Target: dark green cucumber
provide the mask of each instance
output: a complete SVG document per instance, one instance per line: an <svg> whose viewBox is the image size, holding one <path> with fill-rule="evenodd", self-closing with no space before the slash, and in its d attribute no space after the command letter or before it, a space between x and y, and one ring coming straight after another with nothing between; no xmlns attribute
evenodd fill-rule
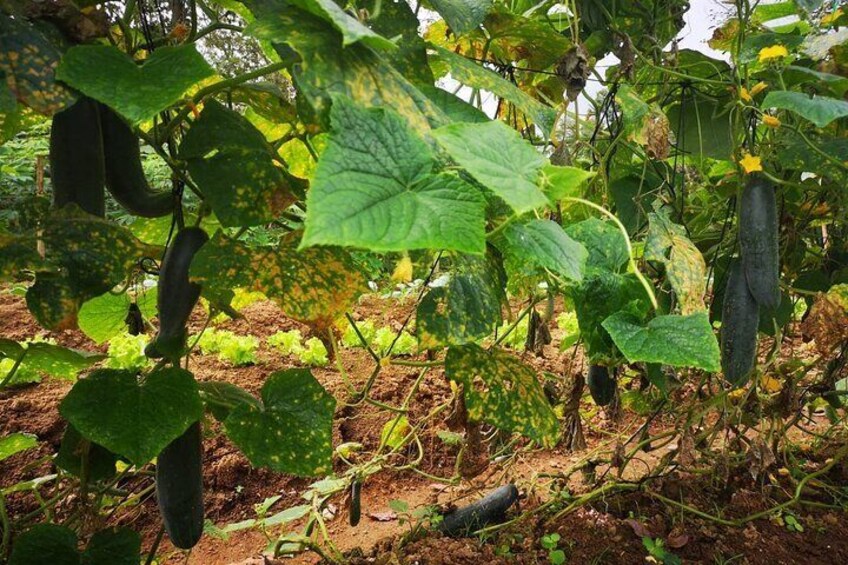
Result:
<svg viewBox="0 0 848 565"><path fill-rule="evenodd" d="M101 217L105 217L105 167L98 104L95 100L82 96L75 104L53 116L50 137L49 159L53 191L53 199L55 207L60 208L73 203L89 214Z"/></svg>
<svg viewBox="0 0 848 565"><path fill-rule="evenodd" d="M159 323L159 330L156 336L148 345L145 350L146 355L153 358L167 358L175 361L184 353L187 336L186 323L200 295L201 289L200 285L189 281L189 270L193 257L208 239L207 234L200 228L192 227L181 230L174 238L166 252L160 270L157 300Z"/></svg>
<svg viewBox="0 0 848 565"><path fill-rule="evenodd" d="M615 396L617 383L614 374L611 374L609 368L605 366L595 365L591 365L589 369L586 381L591 395L597 406L606 406L611 403Z"/></svg>
<svg viewBox="0 0 848 565"><path fill-rule="evenodd" d="M467 536L488 525L505 521L506 513L511 506L516 503L519 497L519 492L514 484L508 484L493 491L480 500L446 514L438 527L439 531L448 536Z"/></svg>
<svg viewBox="0 0 848 565"><path fill-rule="evenodd" d="M355 478L351 484L350 493L349 518L349 522L351 526L357 526L361 518L361 481Z"/></svg>
<svg viewBox="0 0 848 565"><path fill-rule="evenodd" d="M779 252L777 206L774 188L768 181L758 178L752 178L742 192L739 215L739 230L741 253L747 283L750 290L760 307L770 312L776 309L780 301L779 278Z"/></svg>
<svg viewBox="0 0 848 565"><path fill-rule="evenodd" d="M174 197L170 191L156 191L151 188L145 176L142 165L138 138L126 122L117 114L107 106L99 103L99 109L103 142L103 151L105 163L105 182L108 189L117 202L133 215L150 218L164 216L172 213L174 206Z"/></svg>
<svg viewBox="0 0 848 565"><path fill-rule="evenodd" d="M723 301L721 333L721 363L725 378L731 384L736 387L745 385L756 362L757 336L759 321L759 307L747 284L743 266L741 260L735 260L730 268Z"/></svg>
<svg viewBox="0 0 848 565"><path fill-rule="evenodd" d="M202 472L202 441L200 421L191 425L184 433L169 444L157 457L156 472L156 491L158 504L165 528L174 546L181 549L189 549L195 546L203 533L204 516Z"/></svg>

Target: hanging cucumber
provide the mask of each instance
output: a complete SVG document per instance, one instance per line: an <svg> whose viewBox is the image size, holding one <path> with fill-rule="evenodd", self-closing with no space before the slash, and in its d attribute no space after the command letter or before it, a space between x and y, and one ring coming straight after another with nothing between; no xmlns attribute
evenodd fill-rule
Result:
<svg viewBox="0 0 848 565"><path fill-rule="evenodd" d="M350 489L349 518L349 522L351 526L357 526L361 518L361 481L358 479L354 479L351 484Z"/></svg>
<svg viewBox="0 0 848 565"><path fill-rule="evenodd" d="M586 381L591 395L597 406L607 406L614 399L617 385L615 377L606 366L595 365L591 365L589 369Z"/></svg>
<svg viewBox="0 0 848 565"><path fill-rule="evenodd" d="M201 289L200 285L189 281L189 269L193 258L196 253L209 238L201 228L192 227L181 230L174 238L163 259L160 271L157 301L159 321L159 332L144 350L147 357L176 360L184 353L187 336L186 323L200 295Z"/></svg>
<svg viewBox="0 0 848 565"><path fill-rule="evenodd" d="M174 210L174 195L169 191L156 191L151 188L145 176L142 166L138 139L133 131L122 118L107 106L99 103L99 107L105 164L105 177L106 187L118 203L133 215L150 218L165 216Z"/></svg>
<svg viewBox="0 0 848 565"><path fill-rule="evenodd" d="M96 101L82 95L75 104L53 116L50 135L49 158L53 191L54 206L60 208L72 203L78 206L87 213L101 217L105 217L105 176L103 147L99 114Z"/></svg>
<svg viewBox="0 0 848 565"><path fill-rule="evenodd" d="M768 181L760 178L752 178L742 192L739 215L739 228L741 255L748 287L759 306L772 313L780 303L779 276L779 253L777 207L774 188Z"/></svg>
<svg viewBox="0 0 848 565"><path fill-rule="evenodd" d="M202 471L202 439L200 421L193 424L180 436L163 449L157 458L155 478L158 504L165 528L174 546L181 549L189 549L195 546L203 533L204 517Z"/></svg>
<svg viewBox="0 0 848 565"><path fill-rule="evenodd" d="M721 334L721 363L725 378L731 384L736 387L744 385L754 367L756 358L757 336L759 321L759 307L749 288L741 260L735 260L731 266L723 300Z"/></svg>

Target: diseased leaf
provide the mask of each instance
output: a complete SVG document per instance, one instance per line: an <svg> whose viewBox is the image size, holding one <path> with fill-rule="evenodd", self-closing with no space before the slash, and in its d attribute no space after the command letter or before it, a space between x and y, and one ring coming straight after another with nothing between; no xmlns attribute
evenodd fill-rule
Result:
<svg viewBox="0 0 848 565"><path fill-rule="evenodd" d="M810 97L806 93L787 91L772 91L767 94L762 104L762 108L777 108L791 111L810 121L818 127L823 128L835 120L843 117L848 116L848 102L832 98L817 96Z"/></svg>
<svg viewBox="0 0 848 565"><path fill-rule="evenodd" d="M498 276L499 268L490 257L460 256L455 258L455 264L449 280L445 286L433 288L426 294L417 309L416 323L420 349L430 349L446 345L461 345L490 335L501 322L501 305L506 299L502 282Z"/></svg>
<svg viewBox="0 0 848 565"><path fill-rule="evenodd" d="M44 36L41 32L21 18L13 18L5 14L0 19L0 91L5 89L13 95L11 108L2 109L3 113L14 110L14 98L41 115L50 116L71 105L76 98L71 91L63 85L56 82L56 72L61 54ZM4 130L7 125L3 119Z"/></svg>
<svg viewBox="0 0 848 565"><path fill-rule="evenodd" d="M200 81L213 75L214 71L198 52L192 43L173 46L164 46L152 51L142 65L137 65L133 59L115 47L104 45L76 45L66 52L58 68L57 77L74 88L112 108L134 124L147 120L179 101L189 88Z"/></svg>
<svg viewBox="0 0 848 565"><path fill-rule="evenodd" d="M364 109L339 96L335 101L332 113L333 128L327 147L319 160L307 201L306 227L301 247L324 244L357 246L379 251L397 251L428 248L480 253L484 252L484 201L478 190L456 176L445 174L433 174L434 160L429 148L407 125L399 115L388 109Z"/></svg>
<svg viewBox="0 0 848 565"><path fill-rule="evenodd" d="M329 473L332 469L332 419L336 401L312 375L308 369L290 369L276 372L269 376L262 388L262 407L247 403L243 403L234 408L225 421L226 432L230 438L245 454L254 466L264 466L276 471L302 476L314 476Z"/></svg>
<svg viewBox="0 0 848 565"><path fill-rule="evenodd" d="M390 108L399 114L413 130L423 133L448 122L444 113L413 85L383 57L368 46L359 41L344 48L342 35L328 23L281 0L244 0L257 19L248 26L248 32L260 39L274 43L278 51L285 51L280 44L285 43L300 55L301 61L293 71L293 77L300 91L310 103L321 123L327 125L332 96L345 95L364 107Z"/></svg>
<svg viewBox="0 0 848 565"><path fill-rule="evenodd" d="M510 82L506 81L497 74L468 59L451 51L430 43L430 47L449 67L452 78L470 87L489 91L510 102L527 115L542 131L546 137L554 126L555 111L532 97Z"/></svg>
<svg viewBox="0 0 848 565"><path fill-rule="evenodd" d="M615 343L630 363L642 362L655 363L677 367L692 367L718 373L721 369L719 347L706 312L699 312L685 316L673 315L664 315L655 317L645 326L638 324L631 315L620 312L604 320L603 326L609 333Z"/></svg>
<svg viewBox="0 0 848 565"><path fill-rule="evenodd" d="M180 156L187 161L189 171L223 226L253 226L272 221L295 200L288 182L282 171L274 162L274 150L259 131L243 116L226 108L215 100L208 100L199 119L194 122L180 145Z"/></svg>
<svg viewBox="0 0 848 565"><path fill-rule="evenodd" d="M490 189L507 203L518 215L548 204L548 200L538 187L539 173L546 160L514 130L500 121L490 121L485 123L460 123L448 125L433 131L433 136L454 160L469 172L476 180Z"/></svg>
<svg viewBox="0 0 848 565"><path fill-rule="evenodd" d="M492 5L492 0L431 0L432 5L446 21L454 33L459 35L477 28L482 22Z"/></svg>
<svg viewBox="0 0 848 565"><path fill-rule="evenodd" d="M626 242L622 233L614 224L594 218L590 218L581 222L567 226L564 231L573 239L583 245L588 250L588 256L586 264L587 271L602 270L613 272L618 272L630 261Z"/></svg>
<svg viewBox="0 0 848 565"><path fill-rule="evenodd" d="M687 236L685 228L672 222L665 213L649 213L649 229L644 254L645 260L661 262L665 267L668 279L678 298L682 314L686 315L707 310L703 299L706 292L707 269L703 256L698 249Z"/></svg>
<svg viewBox="0 0 848 565"><path fill-rule="evenodd" d="M21 433L13 433L0 438L0 462L15 454L32 448L38 445L37 437L31 434Z"/></svg>
<svg viewBox="0 0 848 565"><path fill-rule="evenodd" d="M525 222L509 224L495 243L515 270L521 270L525 275L530 271L542 272L548 270L570 281L582 281L588 254L585 247L568 236L558 224L550 220L533 219Z"/></svg>
<svg viewBox="0 0 848 565"><path fill-rule="evenodd" d="M349 254L339 248L319 247L298 250L296 241L286 238L276 247L249 247L242 242L229 239L220 230L195 256L191 269L191 278L203 285L203 293L211 299L228 303L227 295L234 286L264 293L268 298L276 302L289 317L321 329L329 327L335 319L346 311L365 287L365 278L355 266Z"/></svg>
<svg viewBox="0 0 848 565"><path fill-rule="evenodd" d="M368 22L369 27L383 36L394 40L396 44L394 49L381 51L381 56L407 79L415 84L417 88L422 89L422 85L432 85L435 81L427 59L426 48L426 43L419 34L420 23L411 5L405 0L387 0L381 4L379 13L370 15Z"/></svg>
<svg viewBox="0 0 848 565"><path fill-rule="evenodd" d="M51 329L67 329L76 327L79 308L86 300L105 293L124 280L142 257L154 255L154 249L136 239L127 229L103 219L85 214L74 206L68 206L51 215L46 222L42 238L46 252L46 263L52 270L39 269L35 284L27 290L27 306L42 326ZM19 239L35 246L35 238L25 234Z"/></svg>
<svg viewBox="0 0 848 565"><path fill-rule="evenodd" d="M86 438L128 459L136 465L144 465L202 416L202 407L196 383L191 373L182 369L172 367L151 372L141 380L132 371L101 369L78 381L60 405L60 413Z"/></svg>
<svg viewBox="0 0 848 565"><path fill-rule="evenodd" d="M514 357L498 349L487 351L473 344L449 348L445 363L446 376L463 385L468 417L474 421L484 421L504 430L519 433L550 447L558 441L560 432L558 422L533 369Z"/></svg>

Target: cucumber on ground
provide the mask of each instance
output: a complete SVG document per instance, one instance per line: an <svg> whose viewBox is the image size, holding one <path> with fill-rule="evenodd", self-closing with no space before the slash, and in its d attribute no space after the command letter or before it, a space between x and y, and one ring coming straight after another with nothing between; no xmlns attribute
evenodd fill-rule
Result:
<svg viewBox="0 0 848 565"><path fill-rule="evenodd" d="M105 183L110 193L121 206L134 215L149 218L165 216L174 210L174 195L169 191L156 191L151 188L145 176L142 165L138 139L134 132L123 119L106 105L99 104L105 166Z"/></svg>
<svg viewBox="0 0 848 565"><path fill-rule="evenodd" d="M721 363L725 378L731 384L736 387L745 385L756 362L757 336L759 321L759 307L747 284L743 266L741 260L735 260L730 268L723 301L721 333Z"/></svg>
<svg viewBox="0 0 848 565"><path fill-rule="evenodd" d="M505 521L505 513L518 499L518 491L514 484L508 484L493 491L480 500L469 505L455 510L445 515L437 528L444 534L450 536L470 535L474 532L488 525Z"/></svg>
<svg viewBox="0 0 848 565"><path fill-rule="evenodd" d="M101 217L105 217L105 170L100 121L97 102L84 96L71 106L53 116L50 135L49 157L54 206L60 208L72 203L78 206L87 213Z"/></svg>
<svg viewBox="0 0 848 565"><path fill-rule="evenodd" d="M191 227L182 230L176 235L166 252L160 270L157 300L159 323L159 330L155 337L146 347L145 354L149 357L176 360L184 353L187 337L186 323L200 295L201 289L200 285L189 281L189 269L195 254L208 240L207 234L201 228Z"/></svg>
<svg viewBox="0 0 848 565"><path fill-rule="evenodd" d="M777 205L773 186L766 180L759 178L752 178L742 192L739 214L739 235L742 261L748 286L760 307L770 312L776 309L780 301L779 278L779 254Z"/></svg>
<svg viewBox="0 0 848 565"><path fill-rule="evenodd" d="M155 473L157 501L165 528L174 546L181 549L189 549L195 546L203 533L204 515L202 473L202 439L200 421L191 425L184 433L169 444L158 456Z"/></svg>
<svg viewBox="0 0 848 565"><path fill-rule="evenodd" d="M606 406L611 403L615 396L617 383L615 377L607 366L591 365L589 369L586 381L591 395L597 406Z"/></svg>

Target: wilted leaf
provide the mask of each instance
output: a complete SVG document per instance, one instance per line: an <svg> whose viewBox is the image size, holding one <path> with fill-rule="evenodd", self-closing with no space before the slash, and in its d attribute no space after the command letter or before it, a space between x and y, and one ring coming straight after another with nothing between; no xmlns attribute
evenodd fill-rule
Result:
<svg viewBox="0 0 848 565"><path fill-rule="evenodd" d="M706 292L707 273L704 258L698 249L687 236L685 228L672 222L665 213L652 213L648 215L650 224L644 254L646 260L659 262L665 265L667 277L679 300L681 312L685 315L707 310L703 299Z"/></svg>
<svg viewBox="0 0 848 565"><path fill-rule="evenodd" d="M356 267L348 253L337 248L318 247L297 251L297 241L285 239L276 247L249 247L242 242L230 239L219 231L197 254L192 263L191 278L203 285L203 292L212 299L225 297L234 286L261 292L277 303L288 316L319 328L325 328L346 311L365 287L365 278Z"/></svg>

